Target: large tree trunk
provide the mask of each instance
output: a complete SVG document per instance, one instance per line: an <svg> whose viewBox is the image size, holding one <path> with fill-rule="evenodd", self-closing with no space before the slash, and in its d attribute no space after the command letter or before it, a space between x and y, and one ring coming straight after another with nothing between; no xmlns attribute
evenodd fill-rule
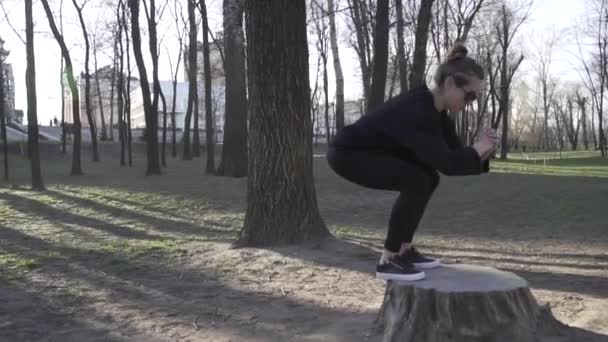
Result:
<svg viewBox="0 0 608 342"><path fill-rule="evenodd" d="M265 1L247 0L248 80L250 99L249 106L251 113L249 144L251 151L249 158L248 201L244 225L235 246L266 245L285 243L297 243L329 236L328 231L319 213L312 173L312 130L310 116L310 92L306 19L306 0L289 1L275 0Z"/></svg>
<svg viewBox="0 0 608 342"><path fill-rule="evenodd" d="M74 77L72 63L69 51L66 46L63 37L58 30L54 20L53 14L48 4L48 0L41 0L43 6L52 32L60 47L65 60L68 84L70 88L72 96L73 126L73 131L74 139L72 165L71 175L79 175L83 174L81 166L81 127L80 116L79 93L79 89ZM36 121L36 135L38 130ZM31 86L35 86L35 82L33 82ZM27 99L31 99L30 94ZM33 57L33 50L32 52L32 59Z"/></svg>
<svg viewBox="0 0 608 342"><path fill-rule="evenodd" d="M73 4L77 10L78 15L85 42L85 108L88 121L92 141L93 157L93 161L99 161L99 156L96 132L96 124L92 114L90 90L91 85L89 65L90 63L90 46L89 39L82 13L84 5L79 7L76 0L72 0Z"/></svg>
<svg viewBox="0 0 608 342"><path fill-rule="evenodd" d="M487 267L468 265L444 265L443 267L427 271L428 278L422 281L401 283L394 281L388 281L383 303L376 323L379 330L384 331L383 342L449 342L480 341L496 342L591 341L590 337L595 334L566 326L555 319L548 308L539 306L531 292L526 281L512 273L501 271Z"/></svg>
<svg viewBox="0 0 608 342"><path fill-rule="evenodd" d="M133 46L136 62L139 71L140 81L144 105L145 116L147 135L147 168L146 175L157 174L161 174L158 144L158 119L157 112L158 96L156 90L153 103L151 103L151 96L146 68L143 59L139 26L139 0L129 0L131 15L132 36ZM158 87L157 55L154 50L157 44L156 39L155 18L154 20L155 11L154 0L150 1L150 14L152 25L148 25L150 32L150 44L153 62L154 88Z"/></svg>
<svg viewBox="0 0 608 342"><path fill-rule="evenodd" d="M384 102L386 88L388 53L389 31L389 0L378 0L376 14L376 23L374 35L374 55L373 64L372 81L367 109L368 113Z"/></svg>
<svg viewBox="0 0 608 342"><path fill-rule="evenodd" d="M431 20L433 0L421 0L419 12L417 18L415 41L413 56L412 68L409 80L409 86L412 88L418 87L425 83L426 57L426 50L428 38L429 25Z"/></svg>
<svg viewBox="0 0 608 342"><path fill-rule="evenodd" d="M208 35L209 35L207 11L205 0L200 0L200 6L203 25L203 45L204 67L205 104L205 120L206 152L207 156L206 171L207 174L215 174L215 151L213 122L212 99L212 92L210 59L209 42Z"/></svg>
<svg viewBox="0 0 608 342"><path fill-rule="evenodd" d="M35 61L34 48L34 25L32 11L32 0L25 0L26 32L26 56L27 60L26 77L26 82L28 105L27 115L28 117L28 150L30 153L32 184L32 190L44 191L45 187L43 182L40 161L38 138L38 127L37 108L36 85ZM43 4L47 2L43 0Z"/></svg>
<svg viewBox="0 0 608 342"><path fill-rule="evenodd" d="M335 16L336 7L334 4L334 0L328 0L329 23L330 31L330 41L333 59L333 64L336 81L336 88L335 92L336 100L335 110L336 120L336 128L339 132L345 125L344 108L344 79L339 52L339 47L338 43Z"/></svg>
<svg viewBox="0 0 608 342"><path fill-rule="evenodd" d="M224 65L225 79L225 116L222 158L218 171L219 175L234 177L243 177L247 175L248 163L247 141L248 137L247 122L247 104L246 81L245 60L243 23L244 0L224 0L223 6L224 20L224 31L225 61Z"/></svg>
<svg viewBox="0 0 608 342"><path fill-rule="evenodd" d="M197 32L195 12L195 0L188 0L188 6L189 38L189 43L187 51L188 59L188 63L185 63L185 67L187 72L189 85L188 102L185 119L183 138L184 147L183 156L184 160L192 160L190 133L190 126L192 118L192 113L194 109L194 103L197 92L197 77L196 73L197 69Z"/></svg>
<svg viewBox="0 0 608 342"><path fill-rule="evenodd" d="M7 138L6 123L6 118L7 116L5 103L4 84L5 84L4 77L4 59L5 57L2 50L0 50L0 132L2 139L3 143L4 169L4 180L8 182L9 178L9 171L8 148Z"/></svg>

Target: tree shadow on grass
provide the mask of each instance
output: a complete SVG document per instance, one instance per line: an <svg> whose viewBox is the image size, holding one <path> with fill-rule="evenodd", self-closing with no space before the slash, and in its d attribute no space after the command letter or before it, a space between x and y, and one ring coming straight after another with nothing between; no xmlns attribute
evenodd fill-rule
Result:
<svg viewBox="0 0 608 342"><path fill-rule="evenodd" d="M0 226L0 239L3 249L9 253L39 260L40 267L33 272L59 276L74 284L81 280L106 293L102 301L129 308L130 312L123 315L133 315L133 310L145 315L160 317L170 317L190 327L194 319L198 318L199 331L193 331L190 336L195 338L206 329L224 330L245 340L253 336L262 337L269 341L282 341L317 333L337 334L327 338L338 341L363 340L373 322L374 314L362 312L357 313L331 308L277 293L254 290L248 291L242 287L230 285L208 270L192 269L178 270L158 260L132 259L116 253L96 252L49 242L8 227ZM83 313L100 320L102 313L85 308ZM41 252L62 256L56 259L43 259Z"/></svg>
<svg viewBox="0 0 608 342"><path fill-rule="evenodd" d="M171 232L178 233L195 237L202 234L223 235L227 238L234 237L236 231L230 227L220 222L219 224L210 220L202 220L205 226L182 220L173 219L174 216L168 214L166 217L150 216L143 213L121 208L84 198L70 195L62 192L49 190L46 192L53 197L62 201L74 203L82 207L87 207L94 210L107 213L114 217L121 217L139 222L153 227L157 230L163 232ZM203 211L200 215L205 215Z"/></svg>
<svg viewBox="0 0 608 342"><path fill-rule="evenodd" d="M70 341L93 341L121 342L126 341L115 333L112 328L99 322L94 325L85 319L78 316L78 312L72 309L61 307L50 302L44 295L30 289L21 288L3 279L6 274L0 274L0 321L0 336L2 341L39 341L43 340Z"/></svg>

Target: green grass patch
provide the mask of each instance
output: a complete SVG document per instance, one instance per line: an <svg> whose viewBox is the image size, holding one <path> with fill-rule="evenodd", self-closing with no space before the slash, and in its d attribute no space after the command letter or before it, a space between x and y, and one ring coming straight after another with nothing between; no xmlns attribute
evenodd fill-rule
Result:
<svg viewBox="0 0 608 342"><path fill-rule="evenodd" d="M600 157L580 157L557 159L532 160L516 159L504 161L500 160L493 160L491 164L492 171L512 173L535 174L541 175L564 176L603 177L608 177L608 159Z"/></svg>
<svg viewBox="0 0 608 342"><path fill-rule="evenodd" d="M179 256L187 253L187 249L184 248L185 240L165 239L163 240L143 240L115 241L92 247L90 251L96 253L108 254L130 258L137 258L152 255ZM118 263L120 262L115 260L114 263Z"/></svg>
<svg viewBox="0 0 608 342"><path fill-rule="evenodd" d="M32 270L40 266L40 262L32 258L24 257L16 254L4 252L0 252L0 266L7 267L7 268Z"/></svg>

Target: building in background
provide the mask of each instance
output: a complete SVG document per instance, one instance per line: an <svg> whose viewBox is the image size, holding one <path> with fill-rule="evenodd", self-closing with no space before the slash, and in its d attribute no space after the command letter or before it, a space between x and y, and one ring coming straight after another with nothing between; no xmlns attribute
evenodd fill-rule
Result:
<svg viewBox="0 0 608 342"><path fill-rule="evenodd" d="M146 125L145 118L145 113L143 105L143 97L140 86L131 93L131 127L134 129L144 129ZM176 105L175 109L176 119L176 130L183 131L188 100L188 82L178 82L176 89ZM171 81L160 81L161 90L165 96L167 108L167 126L168 130L172 129L171 115L172 111L173 91L173 85ZM159 131L163 129L163 104L159 97L158 108L158 125ZM153 90L153 83L150 83L150 89Z"/></svg>
<svg viewBox="0 0 608 342"><path fill-rule="evenodd" d="M118 76L118 71L115 75L113 65L108 65L101 68L90 76L90 100L93 117L93 123L97 130L97 134L101 136L102 123L101 116L103 110L103 117L106 125L107 135L110 136L110 126L114 127L114 131L118 131L118 94L117 90ZM80 119L82 127L87 129L90 127L86 111L85 90L86 82L84 73L81 73L77 80L79 88L80 110ZM65 107L64 111L65 115L65 122L69 124L73 124L73 112L71 104L72 99L71 94L67 80L67 75L64 75L64 93ZM131 77L130 82L130 87L131 93L135 89L139 88L140 84L137 78ZM125 82L125 92L126 86L127 75L122 75ZM99 78L99 88L97 87L96 74ZM101 108L99 104L99 94L101 94ZM111 88L114 80L114 89ZM126 92L123 96L125 99Z"/></svg>
<svg viewBox="0 0 608 342"><path fill-rule="evenodd" d="M2 85L3 89L5 104L5 108L7 115L8 121L11 121L23 124L23 112L20 110L21 116L19 118L15 110L15 85L14 80L13 69L11 64L4 61L2 66L3 78L4 81ZM0 36L0 51L4 51L4 41Z"/></svg>

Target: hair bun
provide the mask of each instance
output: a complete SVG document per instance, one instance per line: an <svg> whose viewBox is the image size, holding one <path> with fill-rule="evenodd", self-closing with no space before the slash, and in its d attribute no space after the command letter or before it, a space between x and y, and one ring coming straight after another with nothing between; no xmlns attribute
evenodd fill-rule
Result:
<svg viewBox="0 0 608 342"><path fill-rule="evenodd" d="M466 57L468 53L468 50L463 43L455 43L453 47L449 50L447 58L448 61L450 61Z"/></svg>

